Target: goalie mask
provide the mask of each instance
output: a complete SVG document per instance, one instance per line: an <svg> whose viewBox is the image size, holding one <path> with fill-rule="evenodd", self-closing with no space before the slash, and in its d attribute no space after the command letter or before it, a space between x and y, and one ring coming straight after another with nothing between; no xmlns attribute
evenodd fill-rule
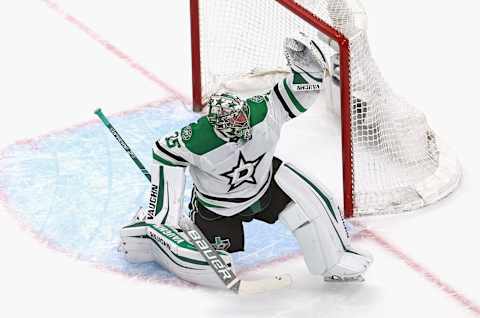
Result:
<svg viewBox="0 0 480 318"><path fill-rule="evenodd" d="M240 140L249 141L252 137L251 127L249 122L250 112L249 107L246 102L238 97L227 94L223 94L219 95L212 95L208 101L209 111L207 116L208 120L220 134L233 141Z"/></svg>

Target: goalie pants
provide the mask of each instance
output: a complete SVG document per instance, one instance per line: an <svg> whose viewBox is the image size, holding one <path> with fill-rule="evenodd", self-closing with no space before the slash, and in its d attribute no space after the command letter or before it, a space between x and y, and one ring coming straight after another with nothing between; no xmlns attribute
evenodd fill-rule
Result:
<svg viewBox="0 0 480 318"><path fill-rule="evenodd" d="M215 213L202 206L198 200L193 196L190 206L191 212L190 216L192 220L200 229L210 242L218 249L223 249L231 253L244 250L244 233L243 222L250 222L255 219L272 225L278 221L279 215L292 200L278 185L273 177L267 191L259 201L262 208L258 211L248 209L234 216L228 217L222 216ZM279 159L274 157L272 163L273 176L274 176L283 162Z"/></svg>

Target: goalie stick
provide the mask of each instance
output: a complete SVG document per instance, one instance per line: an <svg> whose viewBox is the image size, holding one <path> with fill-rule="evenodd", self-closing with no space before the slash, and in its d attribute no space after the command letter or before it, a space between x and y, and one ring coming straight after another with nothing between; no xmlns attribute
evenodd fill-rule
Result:
<svg viewBox="0 0 480 318"><path fill-rule="evenodd" d="M252 294L265 292L279 289L290 286L292 281L290 275L286 274L276 276L272 278L268 278L252 281L248 281L239 279L232 269L228 267L224 261L219 255L204 235L192 221L186 217L182 217L179 225L191 240L201 254L209 264L221 281L225 284L226 288L238 294ZM138 158L109 121L100 108L94 112L100 119L131 158L147 179L151 182L151 175Z"/></svg>

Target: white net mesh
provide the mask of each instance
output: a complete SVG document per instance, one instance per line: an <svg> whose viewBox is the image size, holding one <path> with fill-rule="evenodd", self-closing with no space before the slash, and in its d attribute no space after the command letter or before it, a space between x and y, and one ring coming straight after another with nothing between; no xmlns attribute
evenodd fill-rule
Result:
<svg viewBox="0 0 480 318"><path fill-rule="evenodd" d="M421 112L394 94L382 77L370 52L366 31L366 15L356 0L299 0L294 2L308 10L348 38L350 45L350 101L341 101L345 106L350 108L351 118L353 201L355 215L395 212L414 209L435 202L455 189L460 179L461 173L456 158L443 148ZM207 97L220 88L231 84L245 86L245 81L239 79L251 78L254 87L269 88L273 79L266 81L264 87L258 84L258 78L251 75L261 73L270 75L285 69L285 60L282 47L285 37L294 35L301 31L314 38L318 38L318 30L273 0L199 0L202 96ZM337 51L325 43L321 46L327 55L334 56ZM320 38L329 39L329 34L323 34Z"/></svg>

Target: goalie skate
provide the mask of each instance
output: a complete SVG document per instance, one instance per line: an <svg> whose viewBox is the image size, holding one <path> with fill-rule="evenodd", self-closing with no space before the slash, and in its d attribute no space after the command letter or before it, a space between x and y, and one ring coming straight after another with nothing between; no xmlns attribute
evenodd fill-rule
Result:
<svg viewBox="0 0 480 318"><path fill-rule="evenodd" d="M373 261L372 256L368 252L355 248L349 247L350 250L344 253L339 262L339 263L332 268L326 273L324 275L324 280L327 282L363 282L364 280L362 275Z"/></svg>

